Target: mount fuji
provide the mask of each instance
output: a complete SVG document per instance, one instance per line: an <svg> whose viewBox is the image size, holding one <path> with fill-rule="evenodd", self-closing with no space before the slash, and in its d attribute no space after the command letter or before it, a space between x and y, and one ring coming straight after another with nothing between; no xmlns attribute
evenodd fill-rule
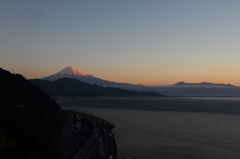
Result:
<svg viewBox="0 0 240 159"><path fill-rule="evenodd" d="M60 78L74 78L78 79L76 78L90 77L94 77L93 75L89 74L86 73L75 68L75 67L70 66L65 68L64 69L57 73L49 76L47 77L41 78L44 80L54 81Z"/></svg>
<svg viewBox="0 0 240 159"><path fill-rule="evenodd" d="M130 84L122 83L118 83L105 80L102 79L90 74L88 74L82 71L77 69L77 68L70 66L68 67L67 67L55 74L42 78L42 80L54 81L57 80L61 78L72 78L77 79L81 81L86 82L90 84L95 84L103 86L121 87L122 86L133 86Z"/></svg>

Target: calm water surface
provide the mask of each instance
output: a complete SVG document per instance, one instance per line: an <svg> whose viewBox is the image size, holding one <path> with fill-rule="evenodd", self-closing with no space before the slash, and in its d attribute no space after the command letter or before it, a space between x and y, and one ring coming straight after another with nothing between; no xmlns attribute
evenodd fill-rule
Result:
<svg viewBox="0 0 240 159"><path fill-rule="evenodd" d="M240 158L240 98L145 98L141 99L134 98L132 99L76 99L57 101L63 109L74 109L100 117L107 120L116 125L113 131L117 144L119 159L125 158L146 159L150 158L153 159L202 159L227 159L225 158L235 159Z"/></svg>

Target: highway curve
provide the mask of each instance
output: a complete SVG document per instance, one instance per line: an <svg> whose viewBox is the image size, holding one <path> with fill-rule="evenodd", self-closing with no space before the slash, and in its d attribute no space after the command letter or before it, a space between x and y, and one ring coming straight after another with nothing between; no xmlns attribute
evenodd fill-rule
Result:
<svg viewBox="0 0 240 159"><path fill-rule="evenodd" d="M115 140L113 135L111 131L108 126L109 123L99 118L83 113L72 111L68 111L63 121L64 128L62 128L62 134L59 143L59 150L61 155L63 159L89 159L93 158L106 159L116 159L117 155L117 150ZM76 116L77 114L81 116L82 123L87 122L87 124L82 124L80 131L72 127L73 123L73 116ZM99 149L99 144L103 145L103 149ZM84 136L86 138L83 138L83 134Z"/></svg>

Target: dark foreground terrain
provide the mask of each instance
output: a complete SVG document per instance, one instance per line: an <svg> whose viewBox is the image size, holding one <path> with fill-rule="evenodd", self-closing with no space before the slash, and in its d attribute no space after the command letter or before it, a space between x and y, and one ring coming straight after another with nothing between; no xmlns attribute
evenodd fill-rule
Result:
<svg viewBox="0 0 240 159"><path fill-rule="evenodd" d="M62 110L59 105L39 88L19 74L11 74L11 73L0 68L0 149L0 159L43 159L47 158L56 159L67 159L90 158L99 159L112 157L116 159L116 144L110 129L115 127L108 122L93 116L78 112ZM80 116L82 117L76 120L76 115ZM80 126L76 127L78 123Z"/></svg>
<svg viewBox="0 0 240 159"><path fill-rule="evenodd" d="M50 145L52 135L54 134L58 127L61 122L63 116L62 111L59 105L46 94L37 87L27 80L22 76L18 74L12 74L7 71L0 69L0 135L0 158L27 158L31 159L36 158L56 158L57 154Z"/></svg>

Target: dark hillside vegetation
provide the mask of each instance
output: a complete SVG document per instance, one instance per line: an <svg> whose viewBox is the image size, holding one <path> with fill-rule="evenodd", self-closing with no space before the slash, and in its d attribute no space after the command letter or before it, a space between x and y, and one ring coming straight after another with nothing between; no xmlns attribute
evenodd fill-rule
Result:
<svg viewBox="0 0 240 159"><path fill-rule="evenodd" d="M87 97L106 97L104 96L111 97L136 97L140 96L147 97L155 97L164 96L162 94L150 91L148 92L141 92L128 90L119 88L109 87L105 87L94 84L89 84L76 79L70 78L62 78L55 81L49 81L45 80L37 79L30 80L32 83L40 88L45 92L51 95L52 96L70 96L74 97L78 96Z"/></svg>
<svg viewBox="0 0 240 159"><path fill-rule="evenodd" d="M27 80L20 74L13 74L0 68L0 144L0 158L4 158L8 159L15 158L27 158L31 159L38 158L57 158L57 153L54 152L50 145L50 141L52 136L58 127L62 119L62 111L59 105L46 94L37 87Z"/></svg>

